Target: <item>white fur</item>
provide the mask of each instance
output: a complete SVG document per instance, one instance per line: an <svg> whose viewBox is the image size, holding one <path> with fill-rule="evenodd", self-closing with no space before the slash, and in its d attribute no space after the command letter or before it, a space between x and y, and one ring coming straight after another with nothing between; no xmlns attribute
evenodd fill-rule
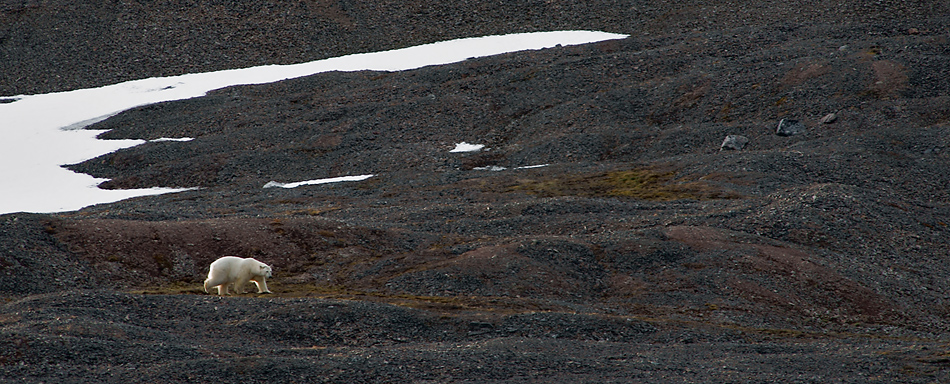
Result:
<svg viewBox="0 0 950 384"><path fill-rule="evenodd" d="M228 288L233 284L234 291L238 294L244 293L244 287L248 282L253 281L256 285L258 289L258 293L271 293L268 289L266 283L266 278L272 277L272 268L265 264L252 258L243 258L232 256L226 256L216 260L210 265L208 277L204 283L204 289L206 293L213 287L218 287L218 295L229 295Z"/></svg>

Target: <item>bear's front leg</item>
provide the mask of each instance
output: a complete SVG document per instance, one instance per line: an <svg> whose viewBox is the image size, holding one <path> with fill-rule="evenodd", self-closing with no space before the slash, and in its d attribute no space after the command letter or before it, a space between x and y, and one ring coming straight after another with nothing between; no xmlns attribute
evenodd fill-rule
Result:
<svg viewBox="0 0 950 384"><path fill-rule="evenodd" d="M272 293L267 287L266 283L266 279L262 277L256 279L252 279L253 283L254 282L258 289L258 293L261 294L268 294Z"/></svg>
<svg viewBox="0 0 950 384"><path fill-rule="evenodd" d="M229 284L222 284L217 286L219 296L227 295L229 294L228 287Z"/></svg>

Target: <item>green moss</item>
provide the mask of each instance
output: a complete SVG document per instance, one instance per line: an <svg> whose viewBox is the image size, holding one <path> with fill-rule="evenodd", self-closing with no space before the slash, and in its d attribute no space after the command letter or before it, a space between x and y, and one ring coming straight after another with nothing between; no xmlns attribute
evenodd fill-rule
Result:
<svg viewBox="0 0 950 384"><path fill-rule="evenodd" d="M611 197L626 197L646 200L665 201L684 199L701 199L736 198L738 195L724 191L702 182L677 182L674 178L677 173L670 171L661 172L648 169L636 169L577 176L567 176L538 181L525 181L508 189L512 191L522 191L543 197L566 196Z"/></svg>
<svg viewBox="0 0 950 384"><path fill-rule="evenodd" d="M142 288L128 291L131 293L149 295L163 295L186 294L205 294L203 291L203 287L199 282L199 284L188 282L173 282L168 284L159 286L142 287Z"/></svg>

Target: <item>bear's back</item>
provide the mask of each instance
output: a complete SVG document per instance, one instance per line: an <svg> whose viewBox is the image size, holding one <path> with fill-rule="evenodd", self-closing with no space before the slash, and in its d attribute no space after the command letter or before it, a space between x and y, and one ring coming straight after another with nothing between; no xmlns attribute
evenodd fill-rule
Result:
<svg viewBox="0 0 950 384"><path fill-rule="evenodd" d="M240 265L245 259L239 257L233 256L225 256L218 259L211 263L210 267L211 269L224 268L228 268L235 265Z"/></svg>

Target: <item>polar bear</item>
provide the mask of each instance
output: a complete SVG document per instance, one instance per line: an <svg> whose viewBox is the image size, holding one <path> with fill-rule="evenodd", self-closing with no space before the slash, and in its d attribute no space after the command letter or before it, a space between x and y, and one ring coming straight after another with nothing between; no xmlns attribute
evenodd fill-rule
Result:
<svg viewBox="0 0 950 384"><path fill-rule="evenodd" d="M234 291L238 294L244 293L244 287L249 281L253 281L256 285L258 289L258 293L271 293L268 289L266 283L266 278L272 277L272 267L252 258L243 258L232 256L226 256L218 259L210 265L208 276L204 283L204 289L206 293L213 287L218 287L218 295L229 295L228 288L233 284Z"/></svg>

